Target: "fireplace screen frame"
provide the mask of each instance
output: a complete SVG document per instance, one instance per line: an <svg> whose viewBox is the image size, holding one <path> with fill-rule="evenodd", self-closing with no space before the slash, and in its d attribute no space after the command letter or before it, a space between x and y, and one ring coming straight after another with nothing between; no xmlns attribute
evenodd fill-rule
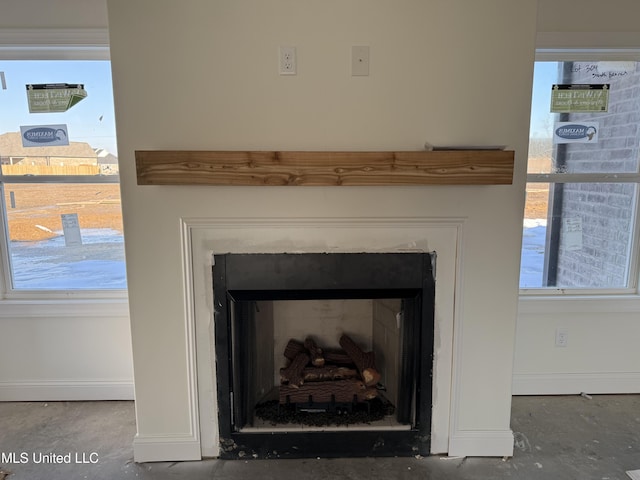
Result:
<svg viewBox="0 0 640 480"><path fill-rule="evenodd" d="M428 455L430 451L432 400L435 280L434 276L435 252L379 253L286 253L215 254L213 263L214 331L220 449L220 458L231 459L252 457L265 458L388 456ZM286 431L243 432L243 382L242 373L233 367L239 363L239 348L234 347L234 336L238 335L238 317L243 317L248 302L264 300L359 299L387 298L401 298L404 304L403 353L400 384L410 391L398 407L402 418L409 419L410 428L403 430Z"/></svg>

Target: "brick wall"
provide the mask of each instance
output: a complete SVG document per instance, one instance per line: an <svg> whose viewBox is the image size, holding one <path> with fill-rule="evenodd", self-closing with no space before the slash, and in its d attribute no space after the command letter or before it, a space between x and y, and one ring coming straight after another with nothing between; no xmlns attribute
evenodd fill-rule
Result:
<svg viewBox="0 0 640 480"><path fill-rule="evenodd" d="M626 287L628 259L632 235L636 184L617 184L609 183L583 184L565 184L562 203L562 224L566 227L570 221L581 227L581 235L567 233L565 229L561 229L557 281L557 287ZM608 113L569 114L566 121L576 122L599 121L599 138L597 144L579 143L566 144L565 169L569 173L636 172L638 168L640 129L640 72L626 70L622 72L609 70L603 63L574 62L571 83L607 83L611 85Z"/></svg>

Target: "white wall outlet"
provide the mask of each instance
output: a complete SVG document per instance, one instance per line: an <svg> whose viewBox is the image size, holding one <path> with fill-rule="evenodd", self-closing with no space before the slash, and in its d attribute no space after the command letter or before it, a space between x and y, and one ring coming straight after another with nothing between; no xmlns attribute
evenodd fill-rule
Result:
<svg viewBox="0 0 640 480"><path fill-rule="evenodd" d="M281 46L279 49L279 71L280 75L296 75L297 71L297 67L296 48L292 47Z"/></svg>
<svg viewBox="0 0 640 480"><path fill-rule="evenodd" d="M555 346L558 347L566 347L568 343L568 336L569 334L568 329L564 328L557 328L556 330L555 341Z"/></svg>
<svg viewBox="0 0 640 480"><path fill-rule="evenodd" d="M352 76L369 76L369 46L352 46Z"/></svg>

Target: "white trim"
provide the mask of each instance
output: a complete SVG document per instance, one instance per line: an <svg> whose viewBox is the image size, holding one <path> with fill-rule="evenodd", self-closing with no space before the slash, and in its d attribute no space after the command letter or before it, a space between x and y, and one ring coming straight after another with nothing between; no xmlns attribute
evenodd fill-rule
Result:
<svg viewBox="0 0 640 480"><path fill-rule="evenodd" d="M513 395L569 395L584 392L591 394L640 394L640 372L614 372L612 373L569 373L547 374L530 374L522 373L513 375Z"/></svg>
<svg viewBox="0 0 640 480"><path fill-rule="evenodd" d="M605 173L545 173L539 174L533 173L527 174L527 183L640 183L640 173L619 173L607 172Z"/></svg>
<svg viewBox="0 0 640 480"><path fill-rule="evenodd" d="M5 297L6 293L11 288L11 278L12 278L10 258L8 248L8 226L7 209L5 203L5 198L4 183L1 181L2 177L2 173L0 170L0 195L2 199L0 202L0 301ZM2 310L0 310L1 315Z"/></svg>
<svg viewBox="0 0 640 480"><path fill-rule="evenodd" d="M109 34L107 28L71 29L17 29L0 29L0 60L54 60L58 59L75 60L109 60Z"/></svg>
<svg viewBox="0 0 640 480"><path fill-rule="evenodd" d="M198 381L196 347L196 323L195 314L193 276L191 253L191 240L190 235L184 235L184 223L181 221L181 230L182 274L185 281L183 282L184 288L183 297L185 300L184 312L185 324L185 339L187 370L187 391L189 403L189 409L190 427L192 438L197 442L199 455L201 454L200 433L201 428L199 414Z"/></svg>
<svg viewBox="0 0 640 480"><path fill-rule="evenodd" d="M617 297L621 298L625 297L633 298L637 296L637 288L603 288L599 289L595 288L568 288L546 287L532 287L530 288L520 288L519 293L522 298L548 298L569 296L574 298L583 295L585 296L598 297L605 299L608 297ZM635 276L629 275L629 282L635 282ZM629 265L630 272L634 265Z"/></svg>
<svg viewBox="0 0 640 480"><path fill-rule="evenodd" d="M636 61L640 60L640 52L637 48L621 49L589 49L588 53L582 48L563 48L550 48L546 49L536 49L536 61L563 61L586 62L592 62L596 58L601 61Z"/></svg>
<svg viewBox="0 0 640 480"><path fill-rule="evenodd" d="M398 228L417 228L421 226L438 228L447 227L457 227L463 224L467 219L466 217L241 217L226 218L222 217L183 217L180 222L191 228L241 228L245 229L260 228L283 228L297 226L303 227L344 228L355 226L362 228L378 228L391 225Z"/></svg>
<svg viewBox="0 0 640 480"><path fill-rule="evenodd" d="M639 60L640 32L538 32L536 38L536 49L544 54L548 51L564 54L564 60L572 60L575 58L567 58L565 54L572 53L578 54L587 50L615 56L619 60Z"/></svg>
<svg viewBox="0 0 640 480"><path fill-rule="evenodd" d="M477 431L459 431L451 437L449 451L449 456L498 457L509 457L513 456L514 441L513 432L510 430L479 430Z"/></svg>
<svg viewBox="0 0 640 480"><path fill-rule="evenodd" d="M195 436L187 435L143 435L137 434L133 440L134 461L140 463L162 461L188 461L201 460L200 447L200 442Z"/></svg>
<svg viewBox="0 0 640 480"><path fill-rule="evenodd" d="M0 401L91 401L114 400L134 400L134 386L132 380L77 380L71 381L57 380L55 381L34 381L0 382Z"/></svg>
<svg viewBox="0 0 640 480"><path fill-rule="evenodd" d="M437 285L446 286L443 290L436 289L436 294L451 289L451 305L443 307L439 335L440 345L436 345L434 352L437 362L434 369L432 430L438 434L432 437L432 453L446 452L449 446L449 436L452 424L459 415L459 402L453 398L460 389L451 389L459 377L457 370L462 364L456 336L460 335L458 307L461 272L460 254L463 240L462 231L466 218L404 217L326 218L322 217L304 218L181 218L181 240L185 295L189 295L186 306L186 320L196 332L187 337L190 366L195 352L198 368L190 369L190 385L196 381L199 396L200 438L202 456L217 456L219 452L217 420L217 398L215 388L214 354L211 328L212 322L212 304L211 285L202 285L204 275L211 282L211 251L199 244L203 240L194 232L220 231L228 246L229 239L222 233L226 229L246 231L252 229L263 229L268 232L280 229L348 229L352 228L367 229L397 232L425 229L449 229L452 237L445 244L456 246L451 253L451 265L448 269L436 267ZM353 248L336 246L314 249L307 244L303 251L362 251L362 247ZM268 246L251 245L252 251L280 252L280 248L268 242ZM393 244L374 251L402 251L401 247ZM425 239L421 234L404 236L413 240ZM235 246L219 252L236 251ZM197 418L196 412L191 412L191 419ZM192 409L195 401L191 397L190 404ZM210 265L205 266L205 255ZM438 275L441 270L447 274ZM431 249L439 250L430 244ZM438 260L442 258L439 251Z"/></svg>
<svg viewBox="0 0 640 480"><path fill-rule="evenodd" d="M115 299L51 300L39 300L35 298L28 300L8 300L0 301L0 319L5 318L54 318L58 317L71 318L96 318L129 317L128 298Z"/></svg>
<svg viewBox="0 0 640 480"><path fill-rule="evenodd" d="M449 426L449 436L446 451L450 455L458 455L453 453L457 447L453 443L455 438L460 435L460 431L458 423L460 407L462 386L462 371L464 347L463 343L464 339L463 330L464 317L462 303L456 301L453 323L454 327L453 342L453 351L451 371L454 372L451 381L451 406ZM463 226L459 226L457 250L456 281L455 293L456 299L463 298L462 283L458 280L463 278L464 251L462 239L463 235ZM469 451L465 448L464 453Z"/></svg>
<svg viewBox="0 0 640 480"><path fill-rule="evenodd" d="M624 313L640 313L640 296L636 295L617 296L611 295L601 295L597 296L536 296L520 296L518 306L518 315L534 314L532 315L549 314L558 315L576 313L601 313L605 314Z"/></svg>
<svg viewBox="0 0 640 480"><path fill-rule="evenodd" d="M13 302L18 303L23 302L40 301L53 303L93 301L99 304L102 302L124 302L128 301L128 290L124 289L82 290L21 290L12 290L5 293L4 298L0 302Z"/></svg>

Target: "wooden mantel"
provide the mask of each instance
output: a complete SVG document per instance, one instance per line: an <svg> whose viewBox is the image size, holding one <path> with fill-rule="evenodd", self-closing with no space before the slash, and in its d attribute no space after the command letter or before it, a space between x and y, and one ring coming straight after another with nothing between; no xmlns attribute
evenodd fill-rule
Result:
<svg viewBox="0 0 640 480"><path fill-rule="evenodd" d="M503 185L512 183L514 163L514 152L502 150L436 150L432 151L367 152L333 151L135 151L138 185L205 185L248 186L341 186L424 185Z"/></svg>

